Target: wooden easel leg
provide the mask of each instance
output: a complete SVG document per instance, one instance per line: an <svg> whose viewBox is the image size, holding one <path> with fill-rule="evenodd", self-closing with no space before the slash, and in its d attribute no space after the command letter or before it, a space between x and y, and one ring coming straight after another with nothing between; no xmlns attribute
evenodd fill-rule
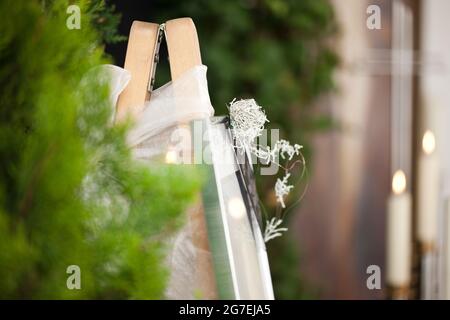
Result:
<svg viewBox="0 0 450 320"><path fill-rule="evenodd" d="M165 23L166 37L170 66L172 80L176 80L181 75L185 72L194 67L202 64L198 37L194 23L191 18L181 18L168 21ZM189 219L192 231L192 237L195 247L199 250L200 254L198 254L196 263L199 276L198 288L202 299L217 299L217 290L213 266L212 257L210 253L206 223L204 212L200 197L199 196L196 207L189 211Z"/></svg>
<svg viewBox="0 0 450 320"><path fill-rule="evenodd" d="M145 101L150 100L150 93L147 89L151 74L152 69L154 65L154 52L157 41L159 24L138 21L134 21L131 28L130 32L125 61L124 68L132 74L130 82L119 97L117 105L116 122L120 122L125 120L129 116L133 117L140 113Z"/></svg>

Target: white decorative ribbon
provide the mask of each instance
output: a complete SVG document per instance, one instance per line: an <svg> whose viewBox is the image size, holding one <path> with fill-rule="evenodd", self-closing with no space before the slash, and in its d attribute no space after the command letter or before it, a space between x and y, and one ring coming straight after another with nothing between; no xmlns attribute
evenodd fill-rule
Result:
<svg viewBox="0 0 450 320"><path fill-rule="evenodd" d="M174 81L168 83L152 92L151 100L145 103L140 114L135 117L135 122L128 134L127 139L128 144L133 147L156 135L165 129L181 123L187 123L195 119L209 118L214 115L214 110L211 104L208 90L206 74L208 68L203 65L198 65L187 71ZM123 90L131 79L131 75L127 70L111 65L105 65L101 67L105 73L109 76L110 86L110 97L114 109L119 95Z"/></svg>

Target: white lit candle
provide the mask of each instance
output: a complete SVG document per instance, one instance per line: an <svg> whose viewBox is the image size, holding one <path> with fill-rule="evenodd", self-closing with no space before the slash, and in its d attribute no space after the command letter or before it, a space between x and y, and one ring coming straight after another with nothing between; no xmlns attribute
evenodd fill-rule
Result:
<svg viewBox="0 0 450 320"><path fill-rule="evenodd" d="M435 245L437 234L437 222L439 194L439 169L438 158L435 152L435 138L433 133L429 130L425 132L422 141L422 152L419 158L418 167L418 208L417 231L417 239L423 244L424 248L431 248Z"/></svg>
<svg viewBox="0 0 450 320"><path fill-rule="evenodd" d="M403 171L399 170L395 172L392 181L392 193L388 200L387 225L387 282L394 287L399 288L408 286L410 281L411 257L411 196L406 190L406 178Z"/></svg>

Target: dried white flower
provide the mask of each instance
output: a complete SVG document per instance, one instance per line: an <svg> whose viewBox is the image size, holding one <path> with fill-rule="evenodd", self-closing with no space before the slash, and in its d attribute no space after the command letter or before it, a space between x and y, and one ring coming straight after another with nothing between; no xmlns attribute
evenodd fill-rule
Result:
<svg viewBox="0 0 450 320"><path fill-rule="evenodd" d="M258 145L256 139L262 135L266 122L269 122L261 106L258 105L254 99L246 99L238 100L234 99L229 106L231 130L235 140L235 148L241 152L248 151L267 164L273 163L285 170L285 175L282 180L278 178L275 185L275 191L276 197L282 208L286 208L284 200L294 186L287 183L290 176L289 170L294 166L287 168L283 167L280 163L280 158L286 161L292 160L295 156L299 156L302 146L297 144L291 145L289 141L283 139L276 141L273 147L265 146L265 147ZM283 221L277 218L273 218L267 222L264 237L265 242L276 237L281 236L283 231L287 231L287 228L277 228Z"/></svg>
<svg viewBox="0 0 450 320"><path fill-rule="evenodd" d="M278 237L282 235L282 232L284 232L288 230L288 228L281 228L277 227L284 221L282 219L274 218L273 217L270 221L266 221L266 226L264 234L264 241L267 242L272 239Z"/></svg>
<svg viewBox="0 0 450 320"><path fill-rule="evenodd" d="M229 106L230 118L230 122L233 134L236 140L236 147L242 151L246 149L251 150L255 142L256 138L262 134L266 122L269 122L261 106L258 105L254 99L244 99L238 100L234 99Z"/></svg>
<svg viewBox="0 0 450 320"><path fill-rule="evenodd" d="M266 146L266 149L254 147L251 150L258 158L263 160L269 162L277 163L277 157L279 154L282 159L286 159L286 153L288 157L288 160L292 160L293 157L300 154L300 151L303 147L300 145L296 144L292 146L289 141L282 139L277 141L272 149L268 146Z"/></svg>
<svg viewBox="0 0 450 320"><path fill-rule="evenodd" d="M276 156L269 146L266 146L265 148L253 146L250 150L254 155L260 159L265 161L267 164L273 161L275 161L274 160Z"/></svg>
<svg viewBox="0 0 450 320"><path fill-rule="evenodd" d="M286 173L286 174L281 181L278 177L275 186L275 193L277 198L277 202L279 202L283 208L285 208L284 197L289 194L290 190L295 186L291 185L287 185L289 176L290 178L290 173Z"/></svg>
<svg viewBox="0 0 450 320"><path fill-rule="evenodd" d="M297 144L293 146L292 146L289 141L282 139L277 141L274 148L275 152L279 152L280 155L284 160L286 152L290 161L294 156L295 155L299 155L300 151L303 147Z"/></svg>

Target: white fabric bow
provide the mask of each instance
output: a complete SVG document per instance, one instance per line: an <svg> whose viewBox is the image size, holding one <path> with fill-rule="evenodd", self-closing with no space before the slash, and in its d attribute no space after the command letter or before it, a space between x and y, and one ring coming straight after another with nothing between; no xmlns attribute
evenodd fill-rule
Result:
<svg viewBox="0 0 450 320"><path fill-rule="evenodd" d="M214 110L211 104L208 90L206 74L208 68L204 65L198 65L187 71L176 80L168 83L152 92L151 100L145 103L141 113L136 116L136 121L128 134L127 139L128 144L133 147L156 135L165 129L181 123L187 123L193 120L207 118L213 116ZM101 67L108 76L110 83L110 97L112 104L115 108L119 95L125 88L131 79L131 75L127 70L111 65L106 65Z"/></svg>

